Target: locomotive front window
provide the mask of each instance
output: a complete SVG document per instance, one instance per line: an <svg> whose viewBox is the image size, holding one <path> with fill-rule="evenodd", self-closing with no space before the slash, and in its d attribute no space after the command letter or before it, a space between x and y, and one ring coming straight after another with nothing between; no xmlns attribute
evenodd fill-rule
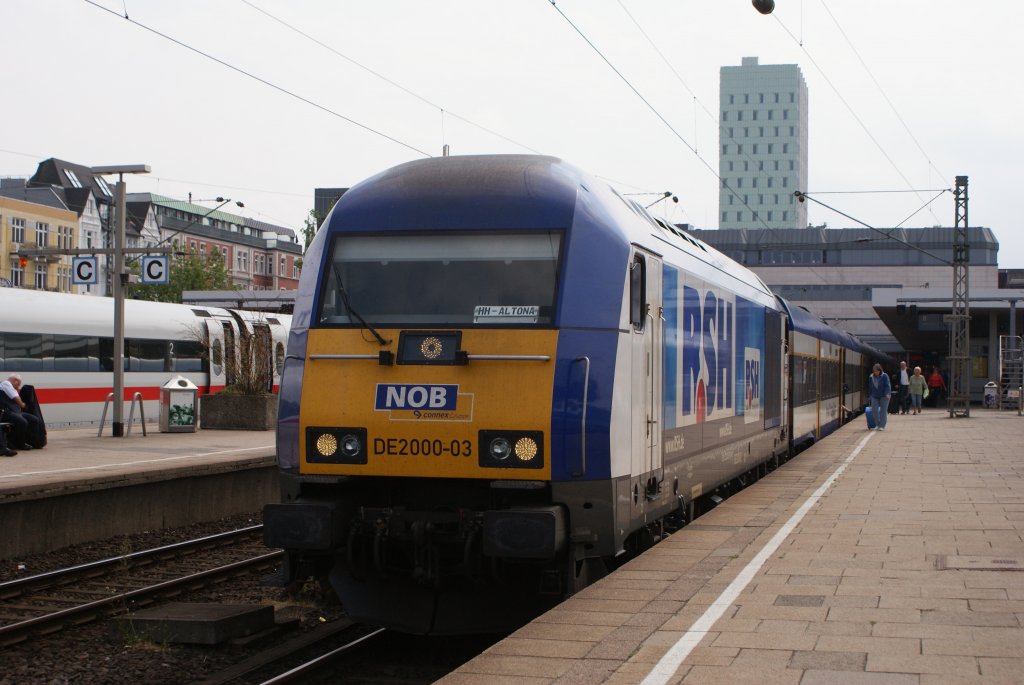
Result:
<svg viewBox="0 0 1024 685"><path fill-rule="evenodd" d="M361 325L360 318L370 325L551 325L554 310L561 234L553 231L518 234L501 234L337 236L327 268L317 321L324 325Z"/></svg>

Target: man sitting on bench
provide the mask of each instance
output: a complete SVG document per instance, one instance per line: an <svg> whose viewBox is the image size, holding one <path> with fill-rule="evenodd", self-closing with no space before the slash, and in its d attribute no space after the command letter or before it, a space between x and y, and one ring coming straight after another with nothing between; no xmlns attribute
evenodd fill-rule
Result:
<svg viewBox="0 0 1024 685"><path fill-rule="evenodd" d="M21 376L13 373L7 380L0 382L0 408L4 409L4 421L11 423L11 442L16 449L23 450L29 450L34 449L30 443L31 436L39 434L44 430L38 417L33 414L22 411L26 406L19 393L22 381Z"/></svg>

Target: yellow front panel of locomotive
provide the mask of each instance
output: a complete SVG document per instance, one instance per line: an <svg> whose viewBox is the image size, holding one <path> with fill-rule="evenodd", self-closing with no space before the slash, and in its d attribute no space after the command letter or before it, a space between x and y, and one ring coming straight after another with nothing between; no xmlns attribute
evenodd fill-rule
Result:
<svg viewBox="0 0 1024 685"><path fill-rule="evenodd" d="M300 438L301 472L311 474L363 475L540 480L550 479L550 427L557 330L465 330L460 348L472 355L548 356L550 361L494 360L472 360L466 365L380 365L376 359L311 359L316 355L376 355L383 349L397 352L399 330L378 331L390 344L382 349L365 329L312 329L309 333L300 407ZM542 468L496 468L479 466L479 430L540 431L544 436ZM368 457L366 464L307 463L306 427L366 428ZM378 386L457 386L457 402L454 410L432 411L429 406L401 409L380 409L376 405Z"/></svg>

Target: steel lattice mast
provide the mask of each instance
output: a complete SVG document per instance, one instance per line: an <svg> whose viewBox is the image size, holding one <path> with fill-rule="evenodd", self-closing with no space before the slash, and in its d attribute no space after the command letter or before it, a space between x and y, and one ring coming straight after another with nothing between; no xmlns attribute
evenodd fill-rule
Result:
<svg viewBox="0 0 1024 685"><path fill-rule="evenodd" d="M971 377L969 339L969 281L968 202L968 176L957 176L955 188L955 219L953 257L952 313L950 317L950 376L948 407L950 417L970 417L970 383Z"/></svg>

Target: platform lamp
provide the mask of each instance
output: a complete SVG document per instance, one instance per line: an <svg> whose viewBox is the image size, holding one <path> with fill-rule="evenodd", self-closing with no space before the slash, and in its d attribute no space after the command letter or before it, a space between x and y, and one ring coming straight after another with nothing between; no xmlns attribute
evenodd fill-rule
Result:
<svg viewBox="0 0 1024 685"><path fill-rule="evenodd" d="M126 194L123 176L127 174L150 173L151 166L144 164L114 165L92 167L91 172L96 175L118 174L118 180L115 187L115 226L113 240L114 273L111 279L114 302L113 387L114 403L111 435L115 437L124 437L123 409L124 389L124 290L127 280L127 274L124 269L124 253L126 214Z"/></svg>

